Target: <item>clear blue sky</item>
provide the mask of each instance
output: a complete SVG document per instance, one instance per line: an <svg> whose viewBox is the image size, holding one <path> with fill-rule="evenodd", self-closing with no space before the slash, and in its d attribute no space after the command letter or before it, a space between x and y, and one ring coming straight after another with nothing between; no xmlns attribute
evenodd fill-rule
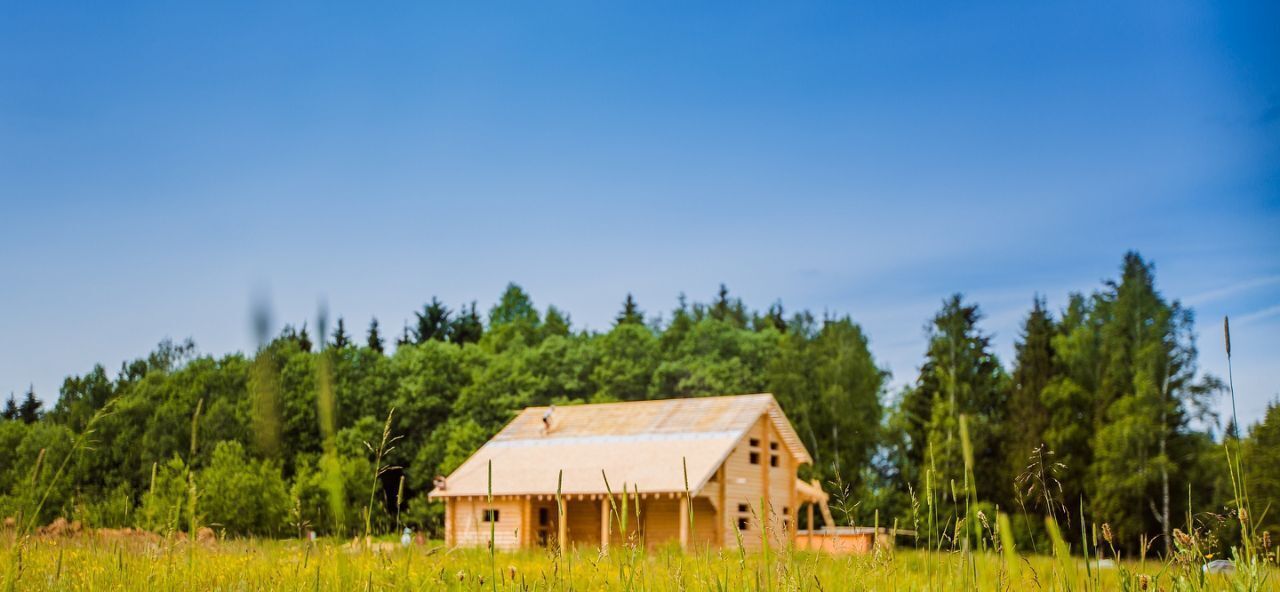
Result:
<svg viewBox="0 0 1280 592"><path fill-rule="evenodd" d="M849 313L868 330L874 352L900 385L913 379L923 352L923 325L947 294L960 290L982 305L1006 363L1022 316L1038 292L1054 306L1116 274L1124 251L1136 248L1156 263L1160 287L1198 311L1202 367L1225 375L1220 317L1232 314L1240 413L1253 419L1280 390L1280 48L1276 2L1204 3L879 3L862 7L817 3L517 3L376 3L194 6L7 1L0 5L0 396L34 387L50 401L65 375L143 355L164 337L193 337L203 351L218 354L250 347L249 307L256 290L269 293L278 323L313 319L319 299L361 331L373 315L392 333L433 294L452 304L475 299L486 309L509 279L524 284L539 305L557 304L580 326L604 329L629 290L651 315L671 310L679 292L706 301L722 281L756 308L780 298L787 307Z"/></svg>

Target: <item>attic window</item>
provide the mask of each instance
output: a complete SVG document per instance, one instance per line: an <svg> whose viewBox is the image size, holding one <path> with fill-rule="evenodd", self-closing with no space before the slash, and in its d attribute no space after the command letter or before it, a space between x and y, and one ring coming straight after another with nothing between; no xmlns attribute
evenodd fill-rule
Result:
<svg viewBox="0 0 1280 592"><path fill-rule="evenodd" d="M773 450L778 450L779 446L777 442L770 442L770 449Z"/></svg>
<svg viewBox="0 0 1280 592"><path fill-rule="evenodd" d="M774 455L770 455L770 467L779 467L779 458L776 454Z"/></svg>
<svg viewBox="0 0 1280 592"><path fill-rule="evenodd" d="M760 453L752 451L749 455L749 460L750 464L756 465L760 464Z"/></svg>
<svg viewBox="0 0 1280 592"><path fill-rule="evenodd" d="M499 510L495 509L484 509L483 512L483 517L482 521L486 523L495 523L499 521Z"/></svg>
<svg viewBox="0 0 1280 592"><path fill-rule="evenodd" d="M782 509L782 513L784 516L789 515L789 507L785 506Z"/></svg>
<svg viewBox="0 0 1280 592"><path fill-rule="evenodd" d="M757 438L750 438L749 441L749 445L752 447L759 447L760 445L760 440Z"/></svg>
<svg viewBox="0 0 1280 592"><path fill-rule="evenodd" d="M738 504L738 512L742 513L746 513L749 511L748 506L747 504Z"/></svg>

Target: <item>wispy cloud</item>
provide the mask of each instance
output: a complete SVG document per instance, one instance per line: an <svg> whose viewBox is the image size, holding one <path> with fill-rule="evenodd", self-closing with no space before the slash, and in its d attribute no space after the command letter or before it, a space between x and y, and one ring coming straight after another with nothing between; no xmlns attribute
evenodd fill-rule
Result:
<svg viewBox="0 0 1280 592"><path fill-rule="evenodd" d="M1194 306L1202 305L1206 303L1226 298L1251 290L1280 283L1280 275L1273 275L1254 278L1216 289L1196 294L1184 300L1186 304Z"/></svg>
<svg viewBox="0 0 1280 592"><path fill-rule="evenodd" d="M1239 317L1236 319L1236 323L1243 325L1247 324L1274 316L1280 315L1280 303Z"/></svg>

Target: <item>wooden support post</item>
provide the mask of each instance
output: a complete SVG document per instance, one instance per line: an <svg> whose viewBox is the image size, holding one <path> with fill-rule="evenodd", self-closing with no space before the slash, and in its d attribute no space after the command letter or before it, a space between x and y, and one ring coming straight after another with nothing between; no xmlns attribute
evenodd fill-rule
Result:
<svg viewBox="0 0 1280 592"><path fill-rule="evenodd" d="M679 533L680 545L682 550L687 550L689 541L689 526L688 521L689 517L688 513L689 507L687 500L683 498L679 500Z"/></svg>
<svg viewBox="0 0 1280 592"><path fill-rule="evenodd" d="M448 518L449 524L445 525L444 537L448 546L455 547L458 545L458 501L451 497L447 497L444 501L445 518Z"/></svg>
<svg viewBox="0 0 1280 592"><path fill-rule="evenodd" d="M610 516L610 501L608 497L604 497L601 501L601 551L607 553L611 531Z"/></svg>
<svg viewBox="0 0 1280 592"><path fill-rule="evenodd" d="M557 544L561 552L568 552L567 525L567 517L569 504L568 500L564 500L561 504L562 508L558 517L558 523Z"/></svg>
<svg viewBox="0 0 1280 592"><path fill-rule="evenodd" d="M446 546L452 547L456 544L454 531L456 522L455 515L455 505L450 498L445 498L446 511L445 540Z"/></svg>
<svg viewBox="0 0 1280 592"><path fill-rule="evenodd" d="M723 548L729 544L726 540L727 532L727 527L726 523L730 515L726 506L727 502L726 495L727 490L726 479L725 463L721 463L717 473L718 489L718 499L717 534L718 546Z"/></svg>
<svg viewBox="0 0 1280 592"><path fill-rule="evenodd" d="M522 499L521 510L521 524L519 536L519 548L526 548L532 545L533 540L531 532L532 518L532 501L531 497L527 496Z"/></svg>
<svg viewBox="0 0 1280 592"><path fill-rule="evenodd" d="M807 546L809 549L813 549L813 536L815 528L814 519L815 521L814 510L814 502L810 501L807 505L807 517L808 523Z"/></svg>

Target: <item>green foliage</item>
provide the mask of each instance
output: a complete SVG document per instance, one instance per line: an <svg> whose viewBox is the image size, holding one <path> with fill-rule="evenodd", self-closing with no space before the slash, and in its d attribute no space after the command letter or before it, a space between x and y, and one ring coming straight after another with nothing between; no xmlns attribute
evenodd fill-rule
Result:
<svg viewBox="0 0 1280 592"><path fill-rule="evenodd" d="M1025 319L1020 339L1015 345L1014 371L1011 377L1005 445L1008 468L1001 483L1013 483L1025 468L1027 459L1035 449L1045 442L1044 434L1049 424L1049 412L1044 402L1043 393L1055 374L1053 340L1056 330L1052 316L1045 308L1044 299L1035 298L1032 310Z"/></svg>
<svg viewBox="0 0 1280 592"><path fill-rule="evenodd" d="M188 499L187 466L177 455L167 461L156 465L153 479L142 499L141 506L137 514L139 527L155 532L170 533L189 529L189 517L185 510Z"/></svg>
<svg viewBox="0 0 1280 592"><path fill-rule="evenodd" d="M1251 504L1255 511L1261 514L1258 530L1270 532L1273 541L1280 541L1280 402L1273 402L1268 405L1263 421L1253 426L1249 431L1248 437L1245 441L1243 461Z"/></svg>
<svg viewBox="0 0 1280 592"><path fill-rule="evenodd" d="M799 311L786 318L780 302L754 313L722 286L710 303L688 303L682 295L675 309L648 322L630 294L607 332L574 331L568 315L551 305L541 315L527 292L511 283L483 321L474 302L451 311L433 297L390 352L374 319L363 343L348 338L341 318L331 346L315 352L306 330L289 327L250 355L199 356L190 342L163 342L148 356L125 363L114 379L99 366L67 379L53 408L27 424L17 400L0 421L0 512L7 516L31 505L32 481L50 470L40 457L62 458L91 417L110 400L116 406L94 426L90 453L74 457L39 518L75 515L100 526L132 522L154 530L187 529L188 467L197 479L199 524L216 524L237 535L358 532L373 489L375 531L393 528L398 507L403 522L438 533L441 507L426 500L435 477L450 473L525 406L766 392L776 395L815 460L800 476L848 493L851 520L920 528L926 469L939 515L972 516L979 501L1008 514L1018 546L1045 542L1044 518L1052 512L1070 528L1062 509L1083 507L1088 520L1106 520L1126 544L1164 531L1163 515L1182 516L1189 491L1193 507L1219 510L1231 500L1218 446L1199 426L1213 423L1202 411L1219 383L1197 374L1190 313L1156 292L1152 267L1131 253L1118 280L1089 295L1072 295L1065 309L1051 313L1037 298L1024 322L1010 374L993 353L978 306L953 295L928 324L928 344L919 374L885 412L887 374L872 355L869 338L851 318ZM1251 433L1243 456L1256 508L1278 507L1275 409ZM376 479L368 447L381 439L381 420L394 407L391 434L402 437L382 461L390 467ZM959 425L965 416L973 462L967 491ZM192 413L201 400L198 447L191 452ZM1269 529L1279 512L1265 514Z"/></svg>
<svg viewBox="0 0 1280 592"><path fill-rule="evenodd" d="M235 441L222 441L215 446L209 465L198 473L200 501L205 523L234 535L275 535L285 531L290 502L286 485L278 466L270 460L255 460L247 458L243 445Z"/></svg>
<svg viewBox="0 0 1280 592"><path fill-rule="evenodd" d="M384 341L379 331L378 320L376 318L372 319L367 334L366 345L368 349L376 353L380 354L384 353Z"/></svg>
<svg viewBox="0 0 1280 592"><path fill-rule="evenodd" d="M28 424L34 423L39 420L42 414L42 403L36 396L33 388L29 388L17 410L17 419Z"/></svg>
<svg viewBox="0 0 1280 592"><path fill-rule="evenodd" d="M980 484L987 489L979 492L984 499L994 500L1007 508L1010 495L1008 486L993 487L1005 481L1003 442L1007 404L1008 378L991 348L989 336L982 333L977 324L983 315L977 305L964 303L958 294L947 299L929 327L929 343L925 361L915 387L904 396L901 408L908 413L904 423L908 441L907 458L918 467L932 466L934 483L957 483L959 491L964 492L964 466L959 428L961 414L967 416L975 463L973 484ZM924 490L924 480L918 480L918 489ZM918 479L924 479L918 468L914 473Z"/></svg>

